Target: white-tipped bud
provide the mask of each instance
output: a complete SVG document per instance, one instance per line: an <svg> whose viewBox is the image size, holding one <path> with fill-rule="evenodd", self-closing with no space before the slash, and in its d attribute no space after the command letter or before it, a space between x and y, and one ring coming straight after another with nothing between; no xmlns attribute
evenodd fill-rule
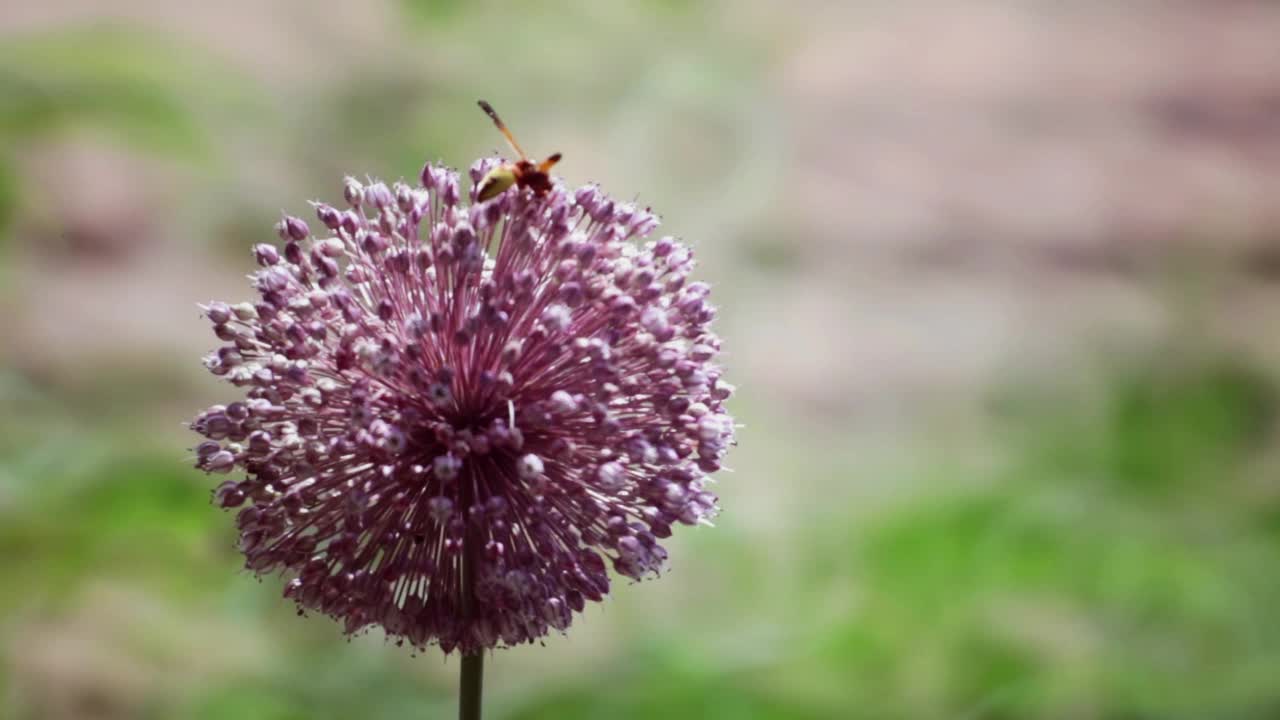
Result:
<svg viewBox="0 0 1280 720"><path fill-rule="evenodd" d="M258 312L253 304L245 302L234 305L232 309L236 317L242 321L250 321L258 318Z"/></svg>
<svg viewBox="0 0 1280 720"><path fill-rule="evenodd" d="M344 197L348 204L354 207L361 205L363 201L364 187L360 182L351 177L346 177L344 183Z"/></svg>
<svg viewBox="0 0 1280 720"><path fill-rule="evenodd" d="M616 462L609 462L600 466L597 471L596 476L599 488L606 492L617 492L625 487L625 471L621 464Z"/></svg>
<svg viewBox="0 0 1280 720"><path fill-rule="evenodd" d="M517 461L517 470L521 479L526 480L532 480L541 475L544 471L544 464L541 458L535 454L530 453L523 456Z"/></svg>
<svg viewBox="0 0 1280 720"><path fill-rule="evenodd" d="M557 303L546 308L542 315L542 322L548 329L554 332L562 332L568 328L571 320L570 310L564 305Z"/></svg>
<svg viewBox="0 0 1280 720"><path fill-rule="evenodd" d="M510 364L518 360L522 352L522 342L518 339L513 339L506 344L502 352L502 358L505 364Z"/></svg>
<svg viewBox="0 0 1280 720"><path fill-rule="evenodd" d="M577 410L577 404L572 395L566 391L562 390L556 390L551 395L549 399L550 409L556 413L565 414L571 413Z"/></svg>

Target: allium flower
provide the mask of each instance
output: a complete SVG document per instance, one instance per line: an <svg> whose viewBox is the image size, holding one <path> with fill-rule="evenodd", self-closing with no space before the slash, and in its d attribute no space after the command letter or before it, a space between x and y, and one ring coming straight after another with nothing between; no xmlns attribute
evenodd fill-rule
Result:
<svg viewBox="0 0 1280 720"><path fill-rule="evenodd" d="M397 640L466 653L529 642L570 625L573 614L609 592L608 568L636 580L660 571L668 555L660 543L677 523L693 525L716 512L716 498L703 487L733 441L734 424L722 405L732 391L715 362L721 341L707 328L715 315L705 283L688 281L692 252L670 237L644 241L659 223L651 212L613 201L593 185L571 192L558 185L545 195L515 188L480 204L462 202L458 174L429 164L422 172L420 187L345 181L346 209L315 204L322 231L314 236L305 221L288 216L276 227L284 246L257 245L254 283L261 299L235 305L213 302L203 308L223 345L204 359L209 370L245 390L246 398L201 412L191 427L208 439L196 447L197 467L209 472L243 474L216 488L215 502L234 509L247 568L258 574L280 572L289 578L283 595L344 622L348 634L376 624ZM489 159L472 166L472 185L497 161Z"/></svg>

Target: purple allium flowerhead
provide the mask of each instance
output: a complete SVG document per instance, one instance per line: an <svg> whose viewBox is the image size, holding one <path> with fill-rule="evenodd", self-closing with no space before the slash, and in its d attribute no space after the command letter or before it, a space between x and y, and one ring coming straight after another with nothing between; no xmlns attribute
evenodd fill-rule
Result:
<svg viewBox="0 0 1280 720"><path fill-rule="evenodd" d="M716 498L703 487L733 442L734 424L722 405L732 392L715 361L721 342L708 328L715 315L705 283L689 281L692 251L670 237L646 240L659 223L653 213L611 199L593 185L571 192L558 185L542 196L516 188L480 204L462 202L457 173L428 164L417 187L345 181L346 209L316 203L320 232L289 216L276 227L283 245L257 245L256 302L207 304L203 309L223 345L204 359L209 370L244 390L245 398L204 410L191 426L207 439L196 448L197 468L236 476L215 490L215 503L237 511L240 544L249 571L287 576L285 597L344 622L348 634L376 624L402 642L465 652L529 642L570 625L573 614L610 591L608 568L635 580L660 571L668 554L660 543L676 524L694 525L716 513ZM473 185L497 160L487 159L470 169Z"/></svg>

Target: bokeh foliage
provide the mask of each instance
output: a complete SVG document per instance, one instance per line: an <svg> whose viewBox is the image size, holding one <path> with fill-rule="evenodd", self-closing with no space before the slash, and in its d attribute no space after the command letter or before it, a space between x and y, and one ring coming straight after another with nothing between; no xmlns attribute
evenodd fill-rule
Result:
<svg viewBox="0 0 1280 720"><path fill-rule="evenodd" d="M127 27L93 26L19 35L0 42L0 254L10 242L16 220L25 217L32 225L55 223L59 203L79 190L70 181L37 190L20 179L33 154L69 136L98 135L132 150L224 179L232 169L225 165L216 128L236 127L247 116L267 124L272 116L259 87L210 52ZM0 261L0 278L8 269Z"/></svg>
<svg viewBox="0 0 1280 720"><path fill-rule="evenodd" d="M847 489L877 470L806 442L821 420L780 417L747 387L740 402L745 458L773 458L767 479L801 500L768 531L745 513L751 487L724 482L726 513L716 530L691 535L669 577L652 586L619 586L616 598L565 639L496 655L489 684L492 717L524 720L590 718L1271 718L1280 714L1280 630L1271 619L1280 597L1280 496L1274 480L1276 389L1269 371L1232 358L1179 350L1101 366L1077 393L1075 379L1044 376L994 392L982 436L996 460L974 463L919 438L911 476L891 478L899 492L870 510L845 501ZM481 92L521 105L554 88L557 127L606 126L620 176L673 205L686 232L719 197L744 206L744 225L770 188L777 159L768 157L772 109L742 112L754 99L758 55L750 46L702 46L708 3L661 2L657 13L594 13L568 3L522 10L526 33L494 37L493 19L513 11L497 4L404 0L406 40L286 102L210 53L123 28L92 28L23 37L0 43L0 240L11 236L12 218L40 213L57 199L26 194L20 164L32 147L85 130L202 172L213 189L239 177L227 145L250 124L274 150L270 158L308 178L307 193L349 171L412 175L426 156L462 164L473 148L499 144L471 104ZM261 720L450 717L454 666L433 655L415 658L373 636L344 640L326 619L297 619L273 582L259 583L241 571L229 517L209 506L209 486L151 415L172 426L200 405L188 381L159 378L150 365L108 369L93 361L74 385L48 386L32 374L0 368L0 713L13 718L118 717ZM248 244L263 240L278 198L233 186L232 199L195 239L226 243L243 265ZM762 273L788 269L795 238L755 247ZM679 185L651 182L677 156L694 157ZM721 128L733 141L700 144L687 126ZM611 55L594 56L582 35L611 39ZM659 102L668 121L650 128L641 109ZM730 307L741 290L726 281L716 291ZM522 680L545 656L563 664ZM405 62L411 52L431 58L426 70ZM7 265L0 254L0 301Z"/></svg>
<svg viewBox="0 0 1280 720"><path fill-rule="evenodd" d="M1006 451L996 471L952 484L942 493L922 488L870 517L832 505L778 542L734 521L696 538L688 565L718 573L727 586L658 621L627 596L643 589L623 587L601 617L622 623L619 646L587 671L534 689L503 690L504 659L542 651L533 647L495 656L494 703L498 717L872 718L962 716L998 718L1269 717L1280 705L1274 679L1280 671L1280 632L1269 619L1280 599L1279 499L1265 481L1267 439L1274 433L1275 387L1265 375L1229 360L1205 360L1174 369L1156 360L1108 371L1099 401L1001 399L1002 417L994 431ZM258 583L239 572L228 518L210 508L203 483L168 451L97 429L68 427L50 436L39 420L55 417L44 399L12 396L5 401L23 405L28 422L8 424L1 485L0 552L7 560L0 610L12 620L88 612L103 582L126 587L129 601L155 605L163 638L107 637L130 663L174 665L202 680L150 688L154 717L251 718L391 718L450 702L447 677L424 681L415 664L439 665L438 657L412 658L372 637L345 642L325 619L295 620L274 583ZM136 623L108 606L101 623ZM929 473L946 471L948 458L936 457ZM24 675L10 657L6 676ZM664 582L691 582L685 571ZM256 657L243 665L219 657Z"/></svg>

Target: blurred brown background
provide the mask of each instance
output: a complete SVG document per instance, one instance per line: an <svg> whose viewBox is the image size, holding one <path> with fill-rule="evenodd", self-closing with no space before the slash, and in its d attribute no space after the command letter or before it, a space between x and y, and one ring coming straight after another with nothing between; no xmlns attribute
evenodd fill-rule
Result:
<svg viewBox="0 0 1280 720"><path fill-rule="evenodd" d="M619 589L563 638L494 656L488 684L492 717L919 718L1268 718L1280 715L1280 503L1274 427L1280 239L1280 4L1231 0L1095 2L728 2L510 3L446 0L212 3L54 0L0 7L0 587L0 718L448 718L455 667L432 652L417 659L373 636L346 642L326 619L295 619L277 588L239 572L230 519L207 504L210 480L188 467L186 419L230 391L203 374L198 358L215 343L194 304L247 296L251 244L269 240L280 211L309 216L306 199L337 199L344 174L414 178L426 159L463 167L502 144L474 102L491 99L534 155L561 149L568 184L592 182L661 211L665 231L693 241L717 296L743 432L718 490L726 510L715 529L684 533L664 580Z"/></svg>

